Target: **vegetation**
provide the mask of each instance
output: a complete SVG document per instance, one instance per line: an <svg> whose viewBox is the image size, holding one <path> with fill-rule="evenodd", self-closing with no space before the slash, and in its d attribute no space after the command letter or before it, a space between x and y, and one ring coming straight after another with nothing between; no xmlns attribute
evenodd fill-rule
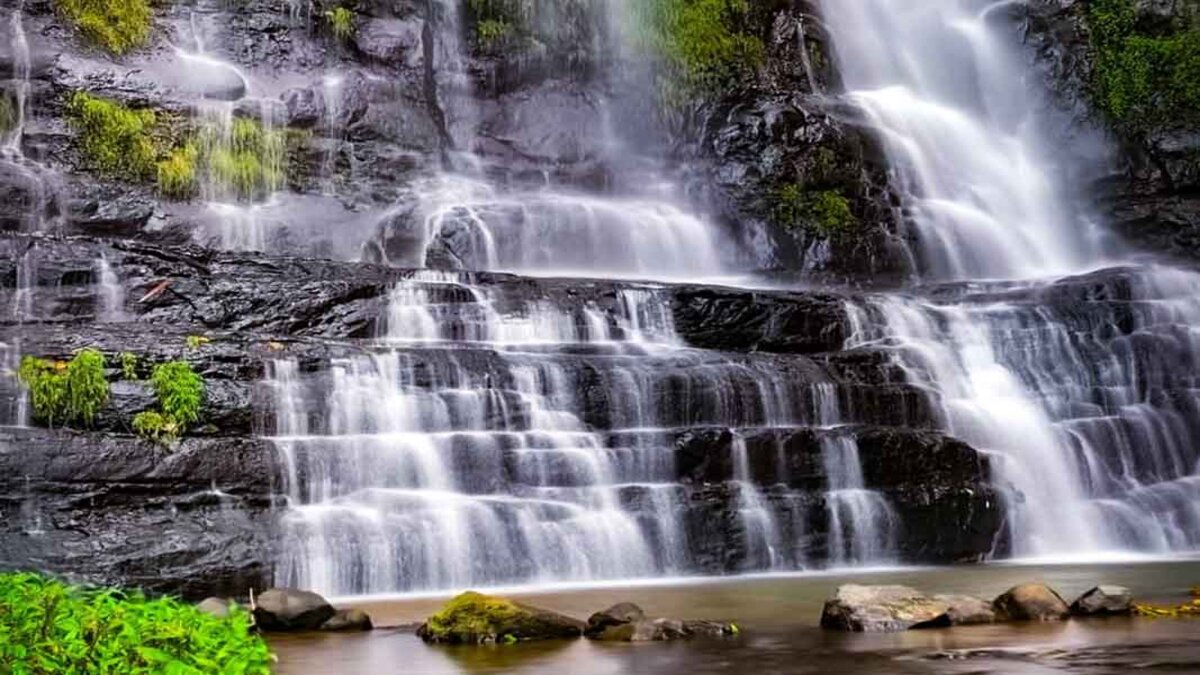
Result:
<svg viewBox="0 0 1200 675"><path fill-rule="evenodd" d="M351 10L343 6L339 6L331 10L325 12L325 17L334 36L340 40L346 40L352 37L355 31L355 15Z"/></svg>
<svg viewBox="0 0 1200 675"><path fill-rule="evenodd" d="M1146 132L1176 123L1193 124L1200 123L1200 26L1196 15L1169 22L1141 20L1135 0L1092 0L1087 9L1094 53L1093 92L1099 108L1111 121L1136 132Z"/></svg>
<svg viewBox="0 0 1200 675"><path fill-rule="evenodd" d="M428 618L425 627L431 640L444 642L471 641L478 642L488 638L500 642L511 643L516 641L515 637L503 631L517 624L528 614L510 600L469 591L456 596L446 603L440 611Z"/></svg>
<svg viewBox="0 0 1200 675"><path fill-rule="evenodd" d="M803 226L822 236L829 237L844 234L856 227L858 222L851 209L849 201L837 190L821 190L811 191L798 184L789 184L780 189L777 197L776 218L787 227Z"/></svg>
<svg viewBox="0 0 1200 675"><path fill-rule="evenodd" d="M56 0L60 14L77 28L88 39L113 54L119 55L145 43L149 35L153 16L149 0Z"/></svg>
<svg viewBox="0 0 1200 675"><path fill-rule="evenodd" d="M135 179L145 179L154 175L157 153L152 134L156 119L155 111L147 109L131 109L115 101L93 96L84 92L76 92L68 103L68 117L78 133L80 146L87 160L97 169L103 172Z"/></svg>
<svg viewBox="0 0 1200 675"><path fill-rule="evenodd" d="M172 150L166 159L157 162L157 185L160 192L165 196L177 199L186 199L194 195L198 187L196 171L196 164L199 152L194 142L189 142Z"/></svg>
<svg viewBox="0 0 1200 675"><path fill-rule="evenodd" d="M1190 592L1192 597L1190 602L1175 606L1156 605L1144 604L1139 603L1134 605L1134 614L1151 617L1166 618L1200 617L1200 587L1193 587Z"/></svg>
<svg viewBox="0 0 1200 675"><path fill-rule="evenodd" d="M190 335L186 337L185 343L188 350L197 350L206 345L211 343L211 339L205 336L199 335Z"/></svg>
<svg viewBox="0 0 1200 675"><path fill-rule="evenodd" d="M197 158L207 172L209 180L219 189L229 192L242 199L254 199L281 187L285 170L286 158L284 134L280 131L265 129L259 121L240 118L234 120L228 131L210 126L201 131L200 151Z"/></svg>
<svg viewBox="0 0 1200 675"><path fill-rule="evenodd" d="M476 39L479 47L485 50L495 49L506 41L522 32L525 24L523 6L520 0L468 0L467 6L471 17L474 22Z"/></svg>
<svg viewBox="0 0 1200 675"><path fill-rule="evenodd" d="M272 657L264 641L252 632L250 615L234 606L228 618L217 618L172 598L150 599L137 592L71 587L32 573L0 573L0 672L18 675L50 673L140 674L145 673L166 673L194 675L217 673L249 675L269 674Z"/></svg>
<svg viewBox="0 0 1200 675"><path fill-rule="evenodd" d="M122 378L129 381L134 381L138 379L137 371L139 360L136 354L129 352L124 352L119 355L122 373Z"/></svg>
<svg viewBox="0 0 1200 675"><path fill-rule="evenodd" d="M18 112L15 104L7 91L0 90L0 134L5 134L16 127L18 119Z"/></svg>
<svg viewBox="0 0 1200 675"><path fill-rule="evenodd" d="M711 90L730 82L739 75L757 66L764 56L764 44L749 28L752 5L751 0L643 0L634 4L638 13L637 24L641 30L640 37L645 46L658 53L664 61L667 89L681 89L685 92Z"/></svg>
<svg viewBox="0 0 1200 675"><path fill-rule="evenodd" d="M166 444L174 442L185 432L188 426L199 421L205 394L205 384L203 378L195 372L190 364L184 361L174 361L156 365L149 380L161 410L140 412L132 421L134 431L140 436Z"/></svg>
<svg viewBox="0 0 1200 675"><path fill-rule="evenodd" d="M51 426L57 424L80 424L89 427L93 422L96 414L109 399L109 387L104 374L105 359L98 351L89 348L81 350L69 362L57 361L53 362L31 356L24 357L19 367L18 378L29 389L35 418Z"/></svg>
<svg viewBox="0 0 1200 675"><path fill-rule="evenodd" d="M182 435L183 429L179 422L169 416L156 411L143 411L134 416L132 423L133 430L138 435L149 440L165 445L170 445Z"/></svg>

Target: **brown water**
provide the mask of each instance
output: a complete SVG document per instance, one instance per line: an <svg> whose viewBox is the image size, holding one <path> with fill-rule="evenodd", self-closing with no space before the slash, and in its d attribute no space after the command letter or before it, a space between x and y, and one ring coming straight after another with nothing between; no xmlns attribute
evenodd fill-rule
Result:
<svg viewBox="0 0 1200 675"><path fill-rule="evenodd" d="M954 628L879 635L831 633L818 629L822 602L842 583L902 583L929 592L966 593L991 597L1020 582L1041 581L1050 584L1069 600L1100 582L1132 587L1139 600L1178 603L1187 599L1189 587L1200 584L1200 560L1127 564L1031 566L997 565L836 574L722 579L509 593L530 603L582 618L617 601L635 601L651 615L735 621L744 631L737 639L680 643L612 644L582 640L479 647L430 647L412 635L412 628L377 630L368 634L281 636L270 641L279 658L279 672L286 675L358 673L528 673L587 675L626 673L754 673L974 674L1109 673L1200 673L1200 620L1126 619L1077 620L1058 624L1017 624ZM415 624L434 611L445 597L353 602L371 613L378 625Z"/></svg>

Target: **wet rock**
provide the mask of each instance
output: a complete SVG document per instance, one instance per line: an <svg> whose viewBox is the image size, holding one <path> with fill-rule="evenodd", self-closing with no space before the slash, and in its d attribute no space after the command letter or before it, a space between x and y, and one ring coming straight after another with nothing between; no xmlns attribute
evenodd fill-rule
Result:
<svg viewBox="0 0 1200 675"><path fill-rule="evenodd" d="M418 628L417 635L428 643L464 644L503 643L552 639L569 639L581 637L586 623L570 617L503 598L483 595L475 592L466 592L452 599Z"/></svg>
<svg viewBox="0 0 1200 675"><path fill-rule="evenodd" d="M996 598L993 603L999 620L1014 621L1057 621L1067 618L1070 610L1064 600L1051 588L1043 584L1032 583L1015 586Z"/></svg>
<svg viewBox="0 0 1200 675"><path fill-rule="evenodd" d="M934 621L948 611L951 606L946 601L928 597L909 587L896 585L870 586L847 584L839 587L834 597L826 601L821 619L821 628L857 632L894 632L907 630L916 626Z"/></svg>
<svg viewBox="0 0 1200 675"><path fill-rule="evenodd" d="M423 22L416 18L409 20L382 18L374 18L361 23L356 29L352 39L357 50L369 59L385 64L397 64L412 67L419 64L422 53L421 46Z"/></svg>
<svg viewBox="0 0 1200 675"><path fill-rule="evenodd" d="M1132 592L1126 587L1111 585L1101 585L1088 590L1072 603L1069 609L1072 616L1092 616L1125 615L1130 614L1133 610L1133 599Z"/></svg>
<svg viewBox="0 0 1200 675"><path fill-rule="evenodd" d="M257 626L265 631L291 631L316 630L337 614L335 610L321 595L308 591L289 588L273 588L256 597L253 612Z"/></svg>
<svg viewBox="0 0 1200 675"><path fill-rule="evenodd" d="M944 613L928 622L917 624L912 628L926 628L945 627L965 625L990 624L996 622L996 612L991 602L978 597L963 595L949 595L940 594L933 596L934 600L946 603L948 607Z"/></svg>
<svg viewBox="0 0 1200 675"><path fill-rule="evenodd" d="M209 597L202 601L196 605L197 610L210 615L220 618L228 618L231 614L231 609L237 606L235 602L226 598Z"/></svg>
<svg viewBox="0 0 1200 675"><path fill-rule="evenodd" d="M645 619L645 612L634 603L622 602L592 615L588 618L586 627L584 632L586 636L593 637L602 633L609 628L631 624Z"/></svg>
<svg viewBox="0 0 1200 675"><path fill-rule="evenodd" d="M330 632L357 632L373 630L373 624L369 615L361 610L352 608L338 611L335 615L320 625L319 630Z"/></svg>

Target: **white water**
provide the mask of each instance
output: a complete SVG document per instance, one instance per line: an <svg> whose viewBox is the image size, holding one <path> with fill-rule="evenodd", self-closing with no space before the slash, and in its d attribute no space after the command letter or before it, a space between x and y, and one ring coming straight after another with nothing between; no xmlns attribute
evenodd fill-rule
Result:
<svg viewBox="0 0 1200 675"><path fill-rule="evenodd" d="M125 292L119 278L106 258L102 255L96 262L96 271L98 303L98 320L104 322L117 322L125 320L127 316L124 308L125 298Z"/></svg>

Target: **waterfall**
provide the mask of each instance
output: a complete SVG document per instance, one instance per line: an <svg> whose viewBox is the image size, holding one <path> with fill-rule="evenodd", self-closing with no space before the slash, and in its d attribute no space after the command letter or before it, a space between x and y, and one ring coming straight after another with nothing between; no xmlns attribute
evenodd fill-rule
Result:
<svg viewBox="0 0 1200 675"><path fill-rule="evenodd" d="M100 321L107 322L116 322L125 320L126 314L124 309L125 297L125 292L118 277L105 257L101 255L96 262L96 271L98 303L98 310L97 315Z"/></svg>

